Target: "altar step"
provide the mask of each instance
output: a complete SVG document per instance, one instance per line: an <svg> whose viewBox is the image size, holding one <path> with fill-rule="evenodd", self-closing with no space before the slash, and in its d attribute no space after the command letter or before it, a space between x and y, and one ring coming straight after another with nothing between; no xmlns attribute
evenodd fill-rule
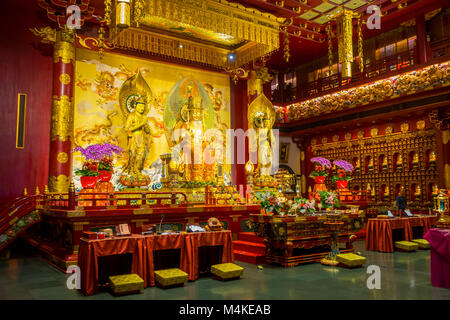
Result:
<svg viewBox="0 0 450 320"><path fill-rule="evenodd" d="M261 264L265 262L265 249L266 247L263 243L263 239L257 236L252 232L239 232L238 235L238 240L233 241L234 254L235 260L236 260L253 264Z"/></svg>
<svg viewBox="0 0 450 320"><path fill-rule="evenodd" d="M263 243L264 238L259 237L253 232L239 232L238 235L238 240L251 242L264 244Z"/></svg>

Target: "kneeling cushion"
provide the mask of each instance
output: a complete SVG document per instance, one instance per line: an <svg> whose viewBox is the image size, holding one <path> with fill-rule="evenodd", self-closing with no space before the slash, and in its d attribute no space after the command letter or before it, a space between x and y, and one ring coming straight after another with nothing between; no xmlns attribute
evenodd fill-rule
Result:
<svg viewBox="0 0 450 320"><path fill-rule="evenodd" d="M211 273L217 277L222 280L226 280L230 279L239 278L243 273L244 268L232 263L222 263L224 264L219 264L211 266Z"/></svg>
<svg viewBox="0 0 450 320"><path fill-rule="evenodd" d="M430 247L430 245L428 241L424 239L416 239L412 240L412 242L417 243L420 249L429 249Z"/></svg>
<svg viewBox="0 0 450 320"><path fill-rule="evenodd" d="M419 245L416 243L408 241L396 241L395 244L395 248L396 248L403 251L407 251L412 252L410 251L415 251L418 249Z"/></svg>
<svg viewBox="0 0 450 320"><path fill-rule="evenodd" d="M158 284L163 287L169 287L173 286L182 285L186 282L188 281L188 274L181 270L177 268L171 268L173 269L168 269L158 270L154 272L155 276L155 279Z"/></svg>
<svg viewBox="0 0 450 320"><path fill-rule="evenodd" d="M130 292L135 292L144 289L144 280L136 274L129 274L125 275L109 276L109 280L111 284L111 288L114 294L124 294Z"/></svg>
<svg viewBox="0 0 450 320"><path fill-rule="evenodd" d="M357 267L361 266L366 262L366 258L352 253L346 253L344 254L339 254L336 256L336 260L340 263L348 267Z"/></svg>

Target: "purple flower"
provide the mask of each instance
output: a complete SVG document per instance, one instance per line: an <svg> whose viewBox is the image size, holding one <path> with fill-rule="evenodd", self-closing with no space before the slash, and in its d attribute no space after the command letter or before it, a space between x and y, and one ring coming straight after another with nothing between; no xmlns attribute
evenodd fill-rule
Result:
<svg viewBox="0 0 450 320"><path fill-rule="evenodd" d="M345 171L350 172L354 170L354 169L353 165L348 162L344 160L337 160L333 162L333 164L340 168L344 169Z"/></svg>
<svg viewBox="0 0 450 320"><path fill-rule="evenodd" d="M96 144L88 146L84 148L80 147L76 147L73 151L80 151L86 159L87 160L101 161L103 158L108 157L112 157L114 153L119 154L123 153L123 149L117 146L107 143L103 143L105 144Z"/></svg>
<svg viewBox="0 0 450 320"><path fill-rule="evenodd" d="M321 157L314 157L316 158L311 158L311 162L319 163L320 165L325 167L327 168L331 168L331 163L328 159Z"/></svg>

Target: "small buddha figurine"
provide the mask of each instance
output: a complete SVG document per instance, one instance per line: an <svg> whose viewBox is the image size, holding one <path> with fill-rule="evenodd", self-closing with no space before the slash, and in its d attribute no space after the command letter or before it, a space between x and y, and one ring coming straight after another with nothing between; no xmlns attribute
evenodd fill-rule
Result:
<svg viewBox="0 0 450 320"><path fill-rule="evenodd" d="M432 195L433 193L433 195L437 195L439 192L438 186L437 185L433 185Z"/></svg>
<svg viewBox="0 0 450 320"><path fill-rule="evenodd" d="M403 166L403 163L402 156L400 153L397 159L396 166L396 168L401 170Z"/></svg>
<svg viewBox="0 0 450 320"><path fill-rule="evenodd" d="M414 153L412 162L412 166L413 170L417 170L419 162L419 158L418 153Z"/></svg>
<svg viewBox="0 0 450 320"><path fill-rule="evenodd" d="M355 172L358 173L360 172L360 162L359 157L356 161L355 166Z"/></svg>
<svg viewBox="0 0 450 320"><path fill-rule="evenodd" d="M387 157L384 157L382 163L382 171L386 171L388 166L387 159Z"/></svg>
<svg viewBox="0 0 450 320"><path fill-rule="evenodd" d="M421 194L421 189L420 185L417 185L415 192L416 197L417 196L420 196Z"/></svg>
<svg viewBox="0 0 450 320"><path fill-rule="evenodd" d="M384 194L385 196L389 196L389 186L386 186Z"/></svg>
<svg viewBox="0 0 450 320"><path fill-rule="evenodd" d="M434 151L431 151L429 157L429 166L431 167L435 167L436 165L436 155Z"/></svg>
<svg viewBox="0 0 450 320"><path fill-rule="evenodd" d="M368 171L369 173L373 172L373 159L371 156L368 164Z"/></svg>

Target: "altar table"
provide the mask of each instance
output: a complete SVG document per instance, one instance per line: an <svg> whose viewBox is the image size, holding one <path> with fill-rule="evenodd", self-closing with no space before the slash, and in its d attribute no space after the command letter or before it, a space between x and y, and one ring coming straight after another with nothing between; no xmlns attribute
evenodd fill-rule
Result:
<svg viewBox="0 0 450 320"><path fill-rule="evenodd" d="M432 286L450 289L450 229L431 229L425 234L424 238L429 242L431 247L430 251L431 265L431 282Z"/></svg>
<svg viewBox="0 0 450 320"><path fill-rule="evenodd" d="M128 253L132 253L132 261L131 272L139 275L144 281L145 288L146 287L155 285L153 254L155 250L180 249L180 269L189 274L189 280L194 282L198 277L198 248L202 246L223 246L222 257L222 263L227 263L234 262L232 243L232 233L228 230L215 232L187 233L161 235L150 235L146 236L138 235L134 235L127 237L115 237L107 239L97 240L93 240L81 239L79 257L79 263L81 274L81 290L84 295L90 295L98 293L98 257L110 255L115 255Z"/></svg>
<svg viewBox="0 0 450 320"><path fill-rule="evenodd" d="M421 215L416 215L412 217L381 219L376 218L372 219L368 219L366 238L366 249L371 251L394 252L393 237L393 229L403 229L404 233L404 240L408 241L412 240L413 236L412 227L423 226L423 235L437 222L438 218L437 216Z"/></svg>

